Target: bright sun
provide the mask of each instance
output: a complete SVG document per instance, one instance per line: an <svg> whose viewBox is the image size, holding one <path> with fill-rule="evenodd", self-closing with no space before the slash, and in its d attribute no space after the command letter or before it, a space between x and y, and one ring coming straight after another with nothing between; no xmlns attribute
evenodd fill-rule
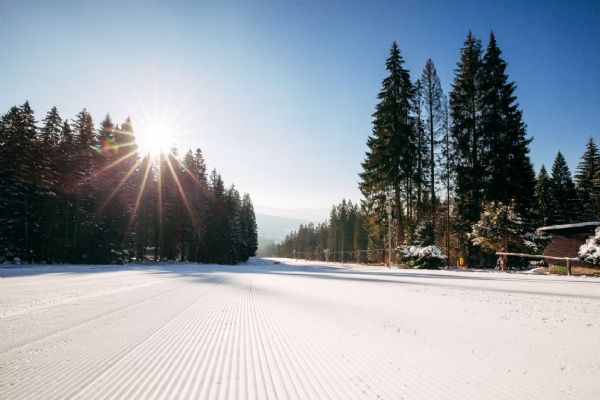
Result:
<svg viewBox="0 0 600 400"><path fill-rule="evenodd" d="M170 89L165 91L165 95L159 96L160 90L155 87L152 95L148 94L136 96L138 102L137 106L129 106L129 112L132 118L135 144L137 145L137 152L141 157L149 156L156 159L162 154L169 154L176 144L181 144L182 137L186 135L188 123L189 121L181 117L184 115L190 115L190 112L185 112L183 104L175 107L171 104L172 94Z"/></svg>
<svg viewBox="0 0 600 400"><path fill-rule="evenodd" d="M136 131L136 142L138 146L138 150L141 155L149 155L155 158L159 156L162 153L168 153L173 145L173 138L169 127L165 124L155 122L146 126L140 127L139 131Z"/></svg>

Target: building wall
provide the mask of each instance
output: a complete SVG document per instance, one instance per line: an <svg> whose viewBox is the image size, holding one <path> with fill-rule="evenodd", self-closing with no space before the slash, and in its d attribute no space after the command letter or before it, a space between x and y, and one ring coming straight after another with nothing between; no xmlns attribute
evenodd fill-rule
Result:
<svg viewBox="0 0 600 400"><path fill-rule="evenodd" d="M585 243L590 234L588 233L572 233L567 236L563 235L555 234L552 240L546 247L543 254L547 256L560 257L577 257L580 246ZM555 265L553 264L564 265L565 262L549 260L549 265ZM586 264L576 261L572 261L571 266L583 266Z"/></svg>

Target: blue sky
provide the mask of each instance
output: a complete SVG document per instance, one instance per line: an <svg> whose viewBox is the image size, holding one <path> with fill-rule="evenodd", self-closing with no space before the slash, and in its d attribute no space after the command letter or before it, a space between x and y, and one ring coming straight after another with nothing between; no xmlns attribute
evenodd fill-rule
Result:
<svg viewBox="0 0 600 400"><path fill-rule="evenodd" d="M559 148L574 169L590 135L600 142L600 137L600 2L477 2L377 1L216 2L0 1L0 45L3 53L0 80L0 113L28 98L39 119L55 104L63 116L71 118L83 107L89 108L97 123L108 111L117 122L132 114L135 123L145 115L160 114L173 125L173 139L180 148L202 147L210 169L215 166L228 182L251 194L256 205L285 208L327 207L344 197L358 200L357 178L371 126L371 118L391 41L397 40L412 78L417 79L428 57L433 60L448 93L461 46L469 28L486 43L489 31L493 29L508 65L510 77L517 83L517 94L532 141L531 155L537 170L542 163L550 165Z"/></svg>

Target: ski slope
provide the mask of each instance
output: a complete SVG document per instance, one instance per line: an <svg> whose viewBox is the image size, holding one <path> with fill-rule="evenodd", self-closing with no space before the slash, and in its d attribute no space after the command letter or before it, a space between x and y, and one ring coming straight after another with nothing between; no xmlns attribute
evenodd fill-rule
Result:
<svg viewBox="0 0 600 400"><path fill-rule="evenodd" d="M392 270L382 268L304 262L255 260L240 266L193 265L189 264L115 267L80 266L0 268L0 399L368 399L600 399L600 283L599 279L474 272Z"/></svg>

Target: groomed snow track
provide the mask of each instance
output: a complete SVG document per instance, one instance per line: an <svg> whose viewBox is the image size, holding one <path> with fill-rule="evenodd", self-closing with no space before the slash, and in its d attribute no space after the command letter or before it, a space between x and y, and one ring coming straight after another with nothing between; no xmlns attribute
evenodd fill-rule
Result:
<svg viewBox="0 0 600 400"><path fill-rule="evenodd" d="M239 266L194 265L190 264L117 267L83 266L0 268L0 399L372 399L600 399L600 280L594 279L491 273L399 270L279 260L255 260Z"/></svg>

